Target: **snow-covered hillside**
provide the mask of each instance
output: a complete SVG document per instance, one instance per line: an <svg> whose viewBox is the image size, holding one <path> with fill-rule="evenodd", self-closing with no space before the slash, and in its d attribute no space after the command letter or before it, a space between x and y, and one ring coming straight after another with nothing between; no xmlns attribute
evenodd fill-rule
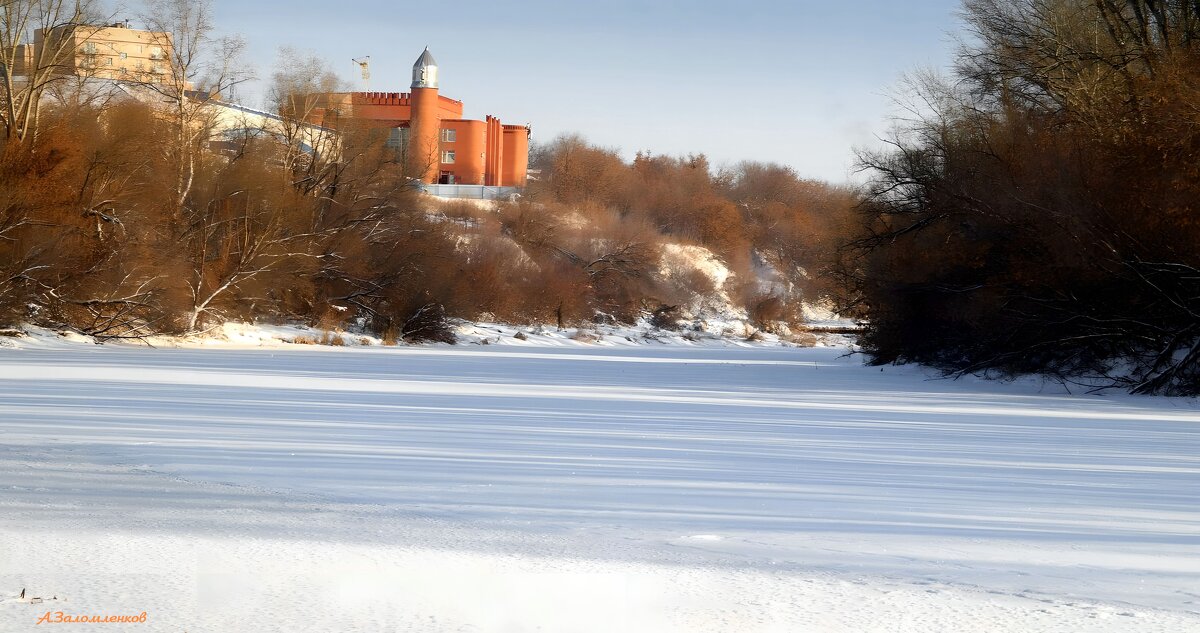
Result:
<svg viewBox="0 0 1200 633"><path fill-rule="evenodd" d="M866 368L841 349L694 346L540 347L526 346L156 349L55 342L0 350L0 631L34 631L47 611L72 616L148 614L135 630L207 632L326 631L1200 631L1200 406L1195 401L1067 395L1055 386L935 380L912 368ZM113 625L72 625L74 630L113 630Z"/></svg>

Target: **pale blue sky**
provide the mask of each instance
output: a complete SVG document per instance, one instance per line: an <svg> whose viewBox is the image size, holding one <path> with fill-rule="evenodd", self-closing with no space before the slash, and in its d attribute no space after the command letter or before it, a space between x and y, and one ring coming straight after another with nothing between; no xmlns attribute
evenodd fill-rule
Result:
<svg viewBox="0 0 1200 633"><path fill-rule="evenodd" d="M536 141L546 141L563 132L579 132L593 142L632 153L642 149L661 154L706 153L716 165L750 159L786 163L805 176L840 182L848 178L854 145L869 144L886 130L893 107L886 95L906 71L922 66L945 67L951 55L959 0L894 1L730 0L461 0L442 10L443 3L388 0L305 0L275 1L214 0L221 32L242 34L249 42L248 54L262 78L270 75L278 47L288 45L315 52L361 89L353 57L371 55L373 90L408 91L412 63L427 44L439 62L442 94L464 101L469 119L494 114L509 124L531 123ZM262 86L246 86L240 95L251 105L261 105Z"/></svg>

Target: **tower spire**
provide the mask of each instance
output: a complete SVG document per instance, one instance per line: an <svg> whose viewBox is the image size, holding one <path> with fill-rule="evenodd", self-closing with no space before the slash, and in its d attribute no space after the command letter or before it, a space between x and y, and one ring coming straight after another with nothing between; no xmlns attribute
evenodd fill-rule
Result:
<svg viewBox="0 0 1200 633"><path fill-rule="evenodd" d="M413 77L412 88L438 88L438 68L437 63L427 46L413 66Z"/></svg>

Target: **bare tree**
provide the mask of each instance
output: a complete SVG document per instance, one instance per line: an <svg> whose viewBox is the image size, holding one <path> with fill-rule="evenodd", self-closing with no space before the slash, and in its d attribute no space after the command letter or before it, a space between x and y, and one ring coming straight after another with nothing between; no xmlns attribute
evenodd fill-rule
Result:
<svg viewBox="0 0 1200 633"><path fill-rule="evenodd" d="M336 75L325 61L311 53L304 53L289 47L280 48L276 69L272 76L269 98L270 104L281 117L280 135L285 148L284 163L290 185L309 193L319 190L333 172L336 163L340 158L339 138L333 131L323 127L323 117L318 117L318 113L327 103L329 96L345 89L345 83Z"/></svg>
<svg viewBox="0 0 1200 633"><path fill-rule="evenodd" d="M66 68L72 66L77 53L75 27L94 23L98 20L93 0L0 0L0 118L4 138L22 141L36 137L42 96L52 84L67 77Z"/></svg>
<svg viewBox="0 0 1200 633"><path fill-rule="evenodd" d="M233 87L252 78L252 74L243 64L241 58L245 43L238 37L214 37L211 0L147 0L147 12L143 20L156 37L158 46L163 50L168 62L160 75L149 69L140 76L140 85L169 104L174 136L167 148L168 158L175 171L174 198L171 202L172 211L178 216L182 215L195 179L198 158L206 142L210 140L215 112L210 106Z"/></svg>
<svg viewBox="0 0 1200 633"><path fill-rule="evenodd" d="M306 201L289 188L279 187L275 172L279 167L267 158L273 150L269 140L247 136L243 141L245 147L232 159L200 174L200 186L193 195L180 241L186 249L189 271L186 283L191 298L186 318L186 329L193 332L202 324L205 315L220 311L222 301L270 274L299 275L301 271L288 263L302 267L317 260L323 255L318 244L321 234L310 231L303 209Z"/></svg>

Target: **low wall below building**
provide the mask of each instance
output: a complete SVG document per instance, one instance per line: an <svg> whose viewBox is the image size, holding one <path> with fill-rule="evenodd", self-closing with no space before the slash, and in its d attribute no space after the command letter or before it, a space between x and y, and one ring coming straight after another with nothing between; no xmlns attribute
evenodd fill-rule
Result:
<svg viewBox="0 0 1200 633"><path fill-rule="evenodd" d="M421 184L421 190L427 194L442 198L459 199L506 200L518 195L522 189L515 187L502 187L478 185L456 185L434 184Z"/></svg>

